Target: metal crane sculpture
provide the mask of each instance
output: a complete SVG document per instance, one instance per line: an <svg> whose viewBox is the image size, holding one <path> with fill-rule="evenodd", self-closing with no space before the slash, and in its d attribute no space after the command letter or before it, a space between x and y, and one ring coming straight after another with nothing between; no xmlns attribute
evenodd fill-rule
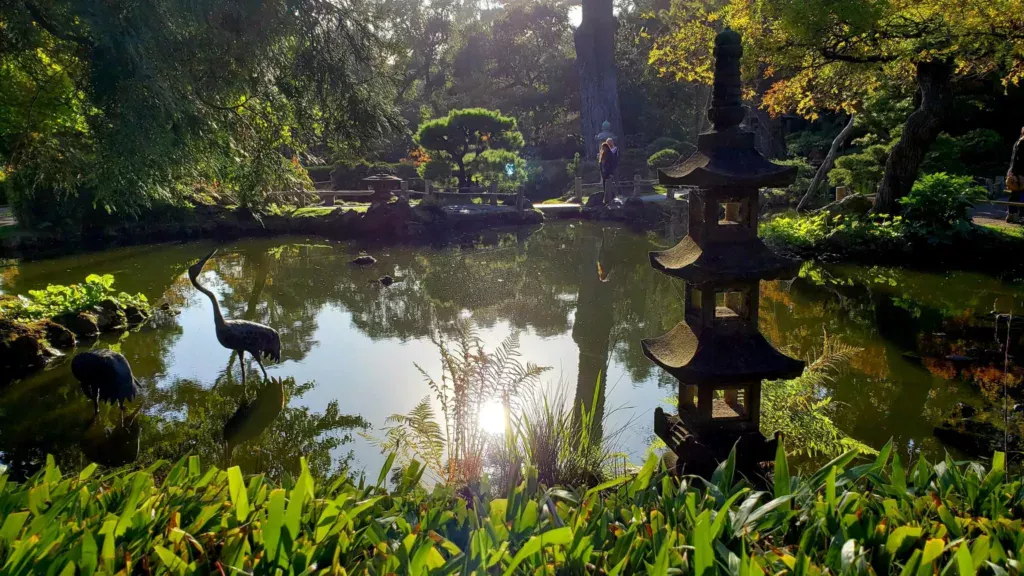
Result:
<svg viewBox="0 0 1024 576"><path fill-rule="evenodd" d="M71 362L71 370L74 377L80 382L83 393L94 402L95 413L99 413L99 402L116 403L120 406L123 422L124 402L135 398L140 390L138 382L133 375L129 363L122 354L106 349L84 352L76 355Z"/></svg>
<svg viewBox="0 0 1024 576"><path fill-rule="evenodd" d="M245 386L245 372L244 353L247 352L254 357L262 371L264 379L268 378L262 359L267 358L280 362L280 337L277 331L265 325L245 320L225 320L215 295L199 283L198 278L207 261L218 251L216 249L188 269L190 280L197 290L208 296L213 305L216 336L220 345L239 354L242 377L242 385Z"/></svg>

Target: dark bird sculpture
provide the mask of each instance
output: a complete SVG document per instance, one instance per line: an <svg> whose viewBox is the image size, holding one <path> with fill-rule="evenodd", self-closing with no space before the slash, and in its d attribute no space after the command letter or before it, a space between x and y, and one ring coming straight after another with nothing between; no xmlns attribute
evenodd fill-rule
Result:
<svg viewBox="0 0 1024 576"><path fill-rule="evenodd" d="M100 401L112 404L116 402L121 409L123 420L124 402L134 399L140 391L139 383L133 376L130 365L123 355L108 349L78 353L71 362L72 375L80 382L82 392L94 402L95 413L99 412Z"/></svg>
<svg viewBox="0 0 1024 576"><path fill-rule="evenodd" d="M254 357L262 371L265 380L267 375L262 359L269 358L276 362L280 362L280 337L277 331L265 325L245 320L225 320L216 297L211 291L199 284L198 278L206 262L216 253L216 249L187 270L190 280L197 290L208 296L213 305L216 336L222 346L237 353L241 364L242 385L245 386L245 372L244 353L247 352Z"/></svg>

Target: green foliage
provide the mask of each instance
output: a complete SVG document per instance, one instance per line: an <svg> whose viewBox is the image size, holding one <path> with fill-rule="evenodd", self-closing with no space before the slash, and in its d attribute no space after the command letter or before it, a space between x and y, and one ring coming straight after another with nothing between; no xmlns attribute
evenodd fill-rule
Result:
<svg viewBox="0 0 1024 576"><path fill-rule="evenodd" d="M645 151L651 157L660 151L667 149L679 150L683 148L683 143L676 139L668 137L659 137L646 146Z"/></svg>
<svg viewBox="0 0 1024 576"><path fill-rule="evenodd" d="M454 184L453 174L455 166L447 156L442 153L434 153L427 161L422 163L418 168L418 173L421 178L431 180L435 186L448 186Z"/></svg>
<svg viewBox="0 0 1024 576"><path fill-rule="evenodd" d="M762 397L761 429L767 436L782 431L792 454L813 458L820 455L834 458L853 448L869 454L871 449L847 435L834 424L834 417L840 408L823 390L837 372L843 369L860 350L844 343L837 338L824 334L821 353L814 360L809 360L804 372L800 377L789 380L767 381L763 384Z"/></svg>
<svg viewBox="0 0 1024 576"><path fill-rule="evenodd" d="M913 574L994 572L1010 574L1022 553L1020 478L1007 473L1004 454L996 453L990 464L903 462L889 443L873 459L859 460L856 450L845 453L810 475L790 474L781 442L772 491L754 490L746 480L721 471L711 483L670 477L653 454L638 472L585 490L571 491L544 486L531 466L505 494L474 493L471 500L441 486L428 492L419 486L423 468L414 463L398 476L392 490L383 487L389 468L384 468L374 484L344 480L317 482L303 461L299 477L280 485L261 476L244 477L239 468L202 468L197 457L101 476L93 466L66 478L50 458L45 468L22 484L0 477L0 562L9 576L53 573L110 575L143 566L147 573L185 575L244 571L254 573L442 574L501 573L508 575L543 573L689 574L836 573Z"/></svg>
<svg viewBox="0 0 1024 576"><path fill-rule="evenodd" d="M573 180L577 177L582 177L582 163L580 153L576 152L572 160L566 164L566 172L570 180Z"/></svg>
<svg viewBox="0 0 1024 576"><path fill-rule="evenodd" d="M919 178L908 195L900 200L906 221L917 235L929 238L930 242L949 241L954 234L963 235L970 227L970 210L975 201L985 197L985 192L983 188L974 184L972 178L965 176L953 176L942 172L934 174L928 174Z"/></svg>
<svg viewBox="0 0 1024 576"><path fill-rule="evenodd" d="M679 160L680 154L677 150L669 148L658 151L647 159L647 165L652 168L663 168L671 166Z"/></svg>
<svg viewBox="0 0 1024 576"><path fill-rule="evenodd" d="M211 0L189 3L133 4L116 7L74 0L5 4L0 20L0 162L8 176L3 184L22 223L31 226L89 223L91 209L131 217L159 204L187 205L197 188L212 187L242 206L259 207L269 191L299 191L310 185L296 159L312 147L363 150L401 126L392 108L390 78L379 71L392 52L369 21L367 6L303 0L270 6L257 3L226 4Z"/></svg>
<svg viewBox="0 0 1024 576"><path fill-rule="evenodd" d="M113 287L115 277L109 274L101 276L91 273L82 284L62 285L49 285L43 290L30 290L28 296L22 296L0 300L0 316L18 320L36 320L53 317L65 313L73 313L91 308L106 299L111 299L125 306L132 305L148 311L149 307L145 294L116 293Z"/></svg>
<svg viewBox="0 0 1024 576"><path fill-rule="evenodd" d="M470 164L475 180L483 184L489 184L493 182L499 182L499 190L507 192L513 191L527 179L528 174L526 162L516 151L497 149L489 149L477 154ZM510 165L512 169L512 174L507 173Z"/></svg>
<svg viewBox="0 0 1024 576"><path fill-rule="evenodd" d="M989 175L1001 173L1005 168L1004 163L1007 148L998 132L988 129L976 129L958 137L953 137L945 133L940 134L932 146L921 167L922 173L944 172L949 174L966 175Z"/></svg>
<svg viewBox="0 0 1024 576"><path fill-rule="evenodd" d="M759 234L770 246L810 252L853 249L867 251L878 249L887 250L906 247L907 231L902 216L891 217L871 214L860 216L829 215L827 211L803 216L792 213L781 214L761 223L759 227Z"/></svg>
<svg viewBox="0 0 1024 576"><path fill-rule="evenodd" d="M857 193L866 194L872 194L881 180L890 147L882 144L871 144L857 152L841 156L835 160L835 166L829 173L829 180L833 186L847 186Z"/></svg>
<svg viewBox="0 0 1024 576"><path fill-rule="evenodd" d="M386 453L396 453L402 465L409 465L416 460L423 462L433 478L445 484L460 486L482 479L486 455L493 440L482 427L479 418L483 408L489 402L501 402L506 409L537 384L540 376L550 368L519 363L519 336L513 332L491 353L486 352L472 328L465 324L457 324L451 342L438 334L432 334L432 340L439 350L442 370L440 380L433 378L422 367L417 367L441 408L440 423L427 396L409 414L393 414L387 419L384 440L368 437Z"/></svg>
<svg viewBox="0 0 1024 576"><path fill-rule="evenodd" d="M803 157L796 157L787 159L773 161L777 164L797 167L796 178L792 184L783 189L767 189L762 191L762 197L765 205L775 208L785 207L794 209L806 192L817 170ZM826 188L823 182L819 187L819 193Z"/></svg>
<svg viewBox="0 0 1024 576"><path fill-rule="evenodd" d="M415 137L416 143L434 153L442 153L451 159L459 169L459 186L468 186L470 182L470 173L467 169L469 163L478 155L486 150L495 149L515 151L521 148L524 143L522 134L518 130L515 118L503 116L500 112L481 108L452 110L446 117L434 119L422 124Z"/></svg>

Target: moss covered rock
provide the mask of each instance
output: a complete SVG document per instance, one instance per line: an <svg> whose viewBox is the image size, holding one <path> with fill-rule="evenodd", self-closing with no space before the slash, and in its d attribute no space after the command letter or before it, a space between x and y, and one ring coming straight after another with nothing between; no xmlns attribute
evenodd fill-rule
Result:
<svg viewBox="0 0 1024 576"><path fill-rule="evenodd" d="M96 315L84 312L77 313L67 313L53 318L53 321L67 328L78 338L92 338L96 336L100 333Z"/></svg>

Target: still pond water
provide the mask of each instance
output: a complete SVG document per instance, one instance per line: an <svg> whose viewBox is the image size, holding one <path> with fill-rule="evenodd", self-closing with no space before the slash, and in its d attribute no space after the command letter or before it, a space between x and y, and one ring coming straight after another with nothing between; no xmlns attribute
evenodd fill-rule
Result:
<svg viewBox="0 0 1024 576"><path fill-rule="evenodd" d="M669 239L591 223L549 224L531 233L495 233L446 247L388 247L373 250L379 263L367 269L348 265L360 247L302 238L244 240L223 247L207 266L203 281L216 292L227 317L253 320L277 328L282 338L282 362L267 368L271 376L285 378L287 406L261 436L234 449L231 460L247 470L278 474L296 469L299 455L306 455L318 472L336 469L344 460L374 478L385 458L359 431L379 436L389 414L407 412L430 393L417 366L439 377L439 355L430 335L459 321L471 323L489 350L514 331L519 334L521 359L550 367L542 386L561 389L566 397L590 400L600 377L605 431L615 431L615 445L638 462L652 441L653 409L675 395L677 384L642 356L640 338L661 335L681 319L682 283L652 271L646 252L668 246ZM851 437L876 447L893 438L903 453L941 454L945 448L933 435L933 428L961 401L981 403L976 387L963 382L946 359L994 339L983 315L1024 308L1024 291L1017 285L970 273L927 274L896 269L806 266L798 279L761 285L761 330L774 345L801 359L817 355L825 332L861 349L823 391L839 403L834 422ZM208 242L130 248L0 268L0 292L11 293L82 281L88 273L115 274L117 289L146 294L152 303L167 303L180 314L163 314L137 331L98 341L96 347L116 347L126 356L143 385L145 398L135 422L141 462L198 452L207 462L223 463L222 429L244 396L237 361L215 340L211 303L189 284L185 268L213 248ZM17 476L36 470L49 452L69 471L112 450L90 438L92 410L64 362L0 391L0 461ZM373 281L386 273L400 280L387 289ZM250 395L260 372L250 365ZM117 415L103 410L109 424Z"/></svg>

